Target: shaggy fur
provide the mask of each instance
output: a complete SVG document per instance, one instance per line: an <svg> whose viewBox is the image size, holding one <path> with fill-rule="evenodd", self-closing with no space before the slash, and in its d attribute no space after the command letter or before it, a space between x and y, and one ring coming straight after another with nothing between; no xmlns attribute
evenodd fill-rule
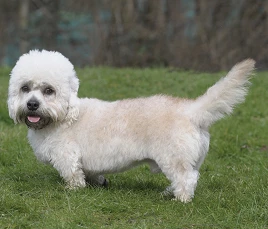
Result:
<svg viewBox="0 0 268 229"><path fill-rule="evenodd" d="M77 97L79 82L73 67L69 60L58 52L40 51L34 50L20 57L11 73L8 102L9 114L15 123L24 123L29 127L28 138L36 156L40 161L51 163L59 172L70 188L86 187L86 180L104 185L106 181L102 174L120 172L144 162L150 165L152 172L163 172L171 183L165 193L172 192L176 200L187 202L192 199L199 175L199 169L209 149L209 128L212 124L226 115L231 113L235 105L244 101L250 76L254 68L254 61L250 59L244 61L234 66L228 74L213 86L203 95L194 100L174 98L169 96L159 95L146 98L129 99L111 102L102 101L97 99L81 98Z"/></svg>

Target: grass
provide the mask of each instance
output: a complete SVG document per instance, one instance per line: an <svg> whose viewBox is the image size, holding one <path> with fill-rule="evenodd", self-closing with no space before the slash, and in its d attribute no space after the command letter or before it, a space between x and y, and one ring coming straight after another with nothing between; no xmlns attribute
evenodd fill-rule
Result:
<svg viewBox="0 0 268 229"><path fill-rule="evenodd" d="M201 169L201 174L193 201L187 204L172 201L159 195L169 183L162 174L151 174L147 166L142 166L121 174L109 175L110 185L109 189L95 188L91 187L75 191L65 190L64 183L58 174L51 166L42 164L37 161L27 141L27 127L20 125L15 126L8 116L6 104L9 75L10 69L3 67L0 71L0 228L97 228L229 228L268 228L268 144L267 140L268 132L267 123L268 119L267 96L268 81L267 72L257 73L252 80L252 85L246 102L235 109L234 114L220 121L211 128L211 141L210 150ZM209 74L180 71L172 69L161 68L149 69L117 69L105 67L77 69L81 83L79 96L95 97L106 100L113 100L132 97L146 96L160 93L183 97L195 97L199 95L220 78L225 73Z"/></svg>

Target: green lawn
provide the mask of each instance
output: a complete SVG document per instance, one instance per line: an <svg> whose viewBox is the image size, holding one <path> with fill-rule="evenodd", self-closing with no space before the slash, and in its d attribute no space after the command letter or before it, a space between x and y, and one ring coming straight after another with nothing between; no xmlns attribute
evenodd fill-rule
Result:
<svg viewBox="0 0 268 229"><path fill-rule="evenodd" d="M10 69L1 69L0 70L0 228L56 228L72 229L77 228L162 228L268 228L268 101L268 72L257 73L252 80L252 84L249 94L245 103L237 107L233 115L220 121L211 128L211 141L210 150L206 159L201 168L201 174L193 201L187 204L172 201L159 195L169 183L162 174L151 174L147 166L142 166L121 174L109 175L110 187L106 189L90 187L75 191L66 190L63 181L55 170L50 165L44 165L37 161L27 141L27 127L20 125L14 125L8 116L6 103L8 82ZM80 96L95 97L106 100L113 100L125 98L145 96L162 93L176 96L193 98L205 92L206 88L216 82L224 73L211 74L180 71L172 69L159 68L151 69L117 69L105 67L77 69L81 84L79 92Z"/></svg>

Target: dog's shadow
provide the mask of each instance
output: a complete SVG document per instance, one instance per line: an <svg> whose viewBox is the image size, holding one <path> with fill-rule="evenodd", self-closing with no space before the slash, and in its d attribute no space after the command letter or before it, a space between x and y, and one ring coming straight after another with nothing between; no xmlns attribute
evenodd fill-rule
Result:
<svg viewBox="0 0 268 229"><path fill-rule="evenodd" d="M164 191L164 190L169 184L168 180L166 178L163 174L152 174L146 166L142 166L142 168L135 168L129 171L123 173L115 174L110 175L106 176L108 183L107 189L112 191L117 190L144 192L154 191L158 193Z"/></svg>
<svg viewBox="0 0 268 229"><path fill-rule="evenodd" d="M168 180L166 178L163 174L152 174L146 166L140 166L142 167L135 168L126 172L115 174L110 174L105 176L108 182L107 186L104 187L100 186L92 185L87 183L86 189L90 189L93 190L97 188L98 190L100 189L106 192L116 192L121 191L126 192L147 193L151 192L160 194L169 184ZM17 187L18 191L29 191L34 189L39 190L48 191L52 189L61 190L66 190L66 184L55 169L46 166L42 166L34 171L20 171L16 170L9 174L6 178L15 182Z"/></svg>

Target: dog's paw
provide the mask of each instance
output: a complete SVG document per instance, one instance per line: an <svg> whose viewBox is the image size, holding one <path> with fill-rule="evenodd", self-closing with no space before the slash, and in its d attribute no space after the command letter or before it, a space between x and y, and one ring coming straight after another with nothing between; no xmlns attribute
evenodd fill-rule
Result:
<svg viewBox="0 0 268 229"><path fill-rule="evenodd" d="M181 201L183 203L188 203L192 201L192 197L188 195L184 194L185 195L176 196L171 200L174 201Z"/></svg>
<svg viewBox="0 0 268 229"><path fill-rule="evenodd" d="M86 183L92 186L99 186L107 188L109 184L108 180L102 175L94 176L88 176L90 175L86 176Z"/></svg>
<svg viewBox="0 0 268 229"><path fill-rule="evenodd" d="M185 193L181 193L177 195L174 195L174 189L170 186L169 186L160 194L164 197L168 197L170 196L174 197L170 200L175 201L181 201L183 203L188 203L192 201L192 196Z"/></svg>
<svg viewBox="0 0 268 229"><path fill-rule="evenodd" d="M105 188L107 188L109 185L109 181L103 176L99 176L98 180L99 184L100 185Z"/></svg>
<svg viewBox="0 0 268 229"><path fill-rule="evenodd" d="M73 179L69 181L68 180L66 188L71 189L69 190L74 190L79 188L83 188L86 187L86 183L84 179Z"/></svg>

